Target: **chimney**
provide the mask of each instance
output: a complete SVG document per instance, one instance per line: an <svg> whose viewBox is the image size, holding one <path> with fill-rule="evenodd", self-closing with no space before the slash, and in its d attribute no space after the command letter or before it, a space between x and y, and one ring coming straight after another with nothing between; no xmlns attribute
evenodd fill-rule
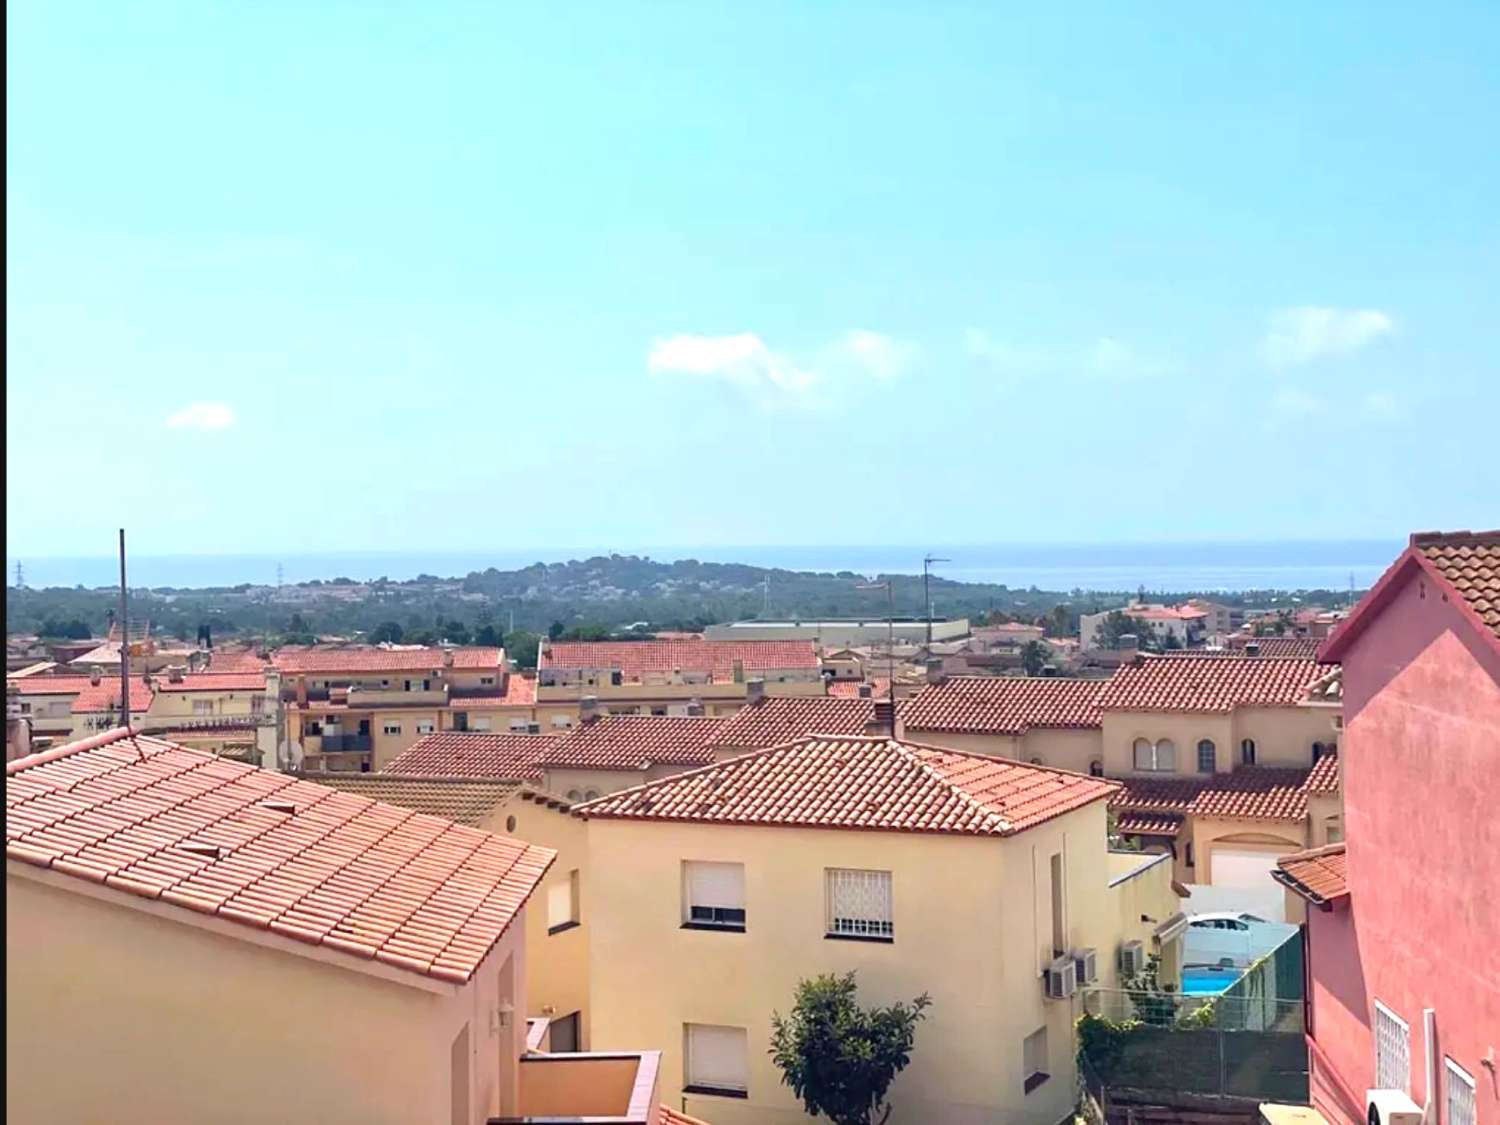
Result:
<svg viewBox="0 0 1500 1125"><path fill-rule="evenodd" d="M579 709L579 717L580 723L588 723L599 716L598 697L591 695L587 695L580 698Z"/></svg>
<svg viewBox="0 0 1500 1125"><path fill-rule="evenodd" d="M451 668L454 663L454 653L452 649L444 649L442 663L445 668Z"/></svg>
<svg viewBox="0 0 1500 1125"><path fill-rule="evenodd" d="M306 676L298 675L296 682L296 701L299 707L306 708L308 701L308 693Z"/></svg>
<svg viewBox="0 0 1500 1125"><path fill-rule="evenodd" d="M101 683L102 675L102 670L98 665L90 666L89 675L90 685L97 686Z"/></svg>
<svg viewBox="0 0 1500 1125"><path fill-rule="evenodd" d="M173 664L167 667L168 679L169 683L183 683L184 670L182 666Z"/></svg>
<svg viewBox="0 0 1500 1125"><path fill-rule="evenodd" d="M755 704L765 697L765 681L760 678L750 679L746 684L746 692L745 696L746 704Z"/></svg>
<svg viewBox="0 0 1500 1125"><path fill-rule="evenodd" d="M733 661L733 682L738 684L745 682L745 669L743 660L737 659Z"/></svg>
<svg viewBox="0 0 1500 1125"><path fill-rule="evenodd" d="M704 706L701 700L695 697L688 702L686 709L686 713L688 717L704 717L705 713Z"/></svg>
<svg viewBox="0 0 1500 1125"><path fill-rule="evenodd" d="M895 738L895 710L893 702L887 698L874 701L874 720L872 725L875 733L889 732Z"/></svg>
<svg viewBox="0 0 1500 1125"><path fill-rule="evenodd" d="M1261 649L1257 641L1249 641L1244 646L1244 652L1246 656L1254 657L1259 655Z"/></svg>
<svg viewBox="0 0 1500 1125"><path fill-rule="evenodd" d="M939 658L931 658L926 661L925 668L927 684L937 684L942 682L944 678L943 660Z"/></svg>

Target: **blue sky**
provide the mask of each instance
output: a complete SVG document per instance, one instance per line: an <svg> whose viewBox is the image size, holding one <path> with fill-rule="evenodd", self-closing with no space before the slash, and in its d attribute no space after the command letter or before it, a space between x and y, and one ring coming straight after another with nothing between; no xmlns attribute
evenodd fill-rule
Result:
<svg viewBox="0 0 1500 1125"><path fill-rule="evenodd" d="M599 5L550 16L542 5L67 5L22 1L7 13L7 554L107 554L122 521L140 554L678 544L927 543L1374 536L1497 523L1500 307L1500 10L1493 5L806 5Z"/></svg>

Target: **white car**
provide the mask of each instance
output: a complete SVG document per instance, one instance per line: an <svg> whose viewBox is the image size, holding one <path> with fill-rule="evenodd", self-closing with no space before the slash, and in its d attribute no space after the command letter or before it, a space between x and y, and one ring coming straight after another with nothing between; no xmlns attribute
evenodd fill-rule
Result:
<svg viewBox="0 0 1500 1125"><path fill-rule="evenodd" d="M1277 947L1298 929L1295 925L1270 921L1248 912L1224 911L1191 915L1183 940L1183 963L1185 967L1206 967L1244 968Z"/></svg>

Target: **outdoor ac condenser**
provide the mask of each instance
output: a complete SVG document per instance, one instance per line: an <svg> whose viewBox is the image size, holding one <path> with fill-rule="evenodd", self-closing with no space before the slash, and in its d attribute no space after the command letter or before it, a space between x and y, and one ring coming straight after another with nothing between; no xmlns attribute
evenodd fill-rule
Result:
<svg viewBox="0 0 1500 1125"><path fill-rule="evenodd" d="M1045 973L1046 996L1051 999L1064 999L1072 996L1077 991L1077 974L1076 963L1071 956L1057 958L1048 967Z"/></svg>
<svg viewBox="0 0 1500 1125"><path fill-rule="evenodd" d="M1144 970L1146 962L1144 944L1139 940L1132 940L1122 943L1119 952L1119 971L1122 976L1129 977L1137 975Z"/></svg>
<svg viewBox="0 0 1500 1125"><path fill-rule="evenodd" d="M1367 1091L1367 1125L1421 1125L1422 1111L1404 1091L1395 1089L1372 1089Z"/></svg>
<svg viewBox="0 0 1500 1125"><path fill-rule="evenodd" d="M1098 979L1096 950L1092 948L1073 950L1072 956L1075 963L1076 973L1076 981L1079 986L1095 983Z"/></svg>

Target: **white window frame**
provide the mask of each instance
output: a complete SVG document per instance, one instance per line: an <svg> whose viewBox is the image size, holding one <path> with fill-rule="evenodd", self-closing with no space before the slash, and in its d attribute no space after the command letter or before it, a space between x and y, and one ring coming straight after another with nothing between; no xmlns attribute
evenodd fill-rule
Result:
<svg viewBox="0 0 1500 1125"><path fill-rule="evenodd" d="M192 712L195 716L212 715L214 712L214 701L211 699L194 699L192 702Z"/></svg>
<svg viewBox="0 0 1500 1125"><path fill-rule="evenodd" d="M832 938L892 942L894 938L894 902L892 873L888 870L825 868L825 936Z"/></svg>
<svg viewBox="0 0 1500 1125"><path fill-rule="evenodd" d="M1163 738L1153 740L1143 737L1131 740L1132 768L1138 772L1176 772L1176 747L1173 739ZM1142 765L1139 754L1140 743L1146 743L1149 760L1149 764ZM1162 751L1164 746L1171 747L1171 764L1162 765Z"/></svg>
<svg viewBox="0 0 1500 1125"><path fill-rule="evenodd" d="M683 1080L685 1089L695 1093L744 1098L748 1095L749 1060L747 1029L724 1025L684 1024ZM706 1062L703 1058L711 1049L717 1049L723 1057ZM738 1066L723 1061L732 1053L738 1055ZM738 1039L737 1044L731 1044L730 1039Z"/></svg>
<svg viewBox="0 0 1500 1125"><path fill-rule="evenodd" d="M1445 1055L1445 1084L1443 1117L1444 1125L1476 1125L1477 1119L1476 1095L1477 1089L1475 1078L1450 1058ZM1455 1105L1456 1092L1460 1104Z"/></svg>
<svg viewBox="0 0 1500 1125"><path fill-rule="evenodd" d="M436 726L434 720L426 719L428 720L417 720L415 730L417 735L422 735L435 733Z"/></svg>
<svg viewBox="0 0 1500 1125"><path fill-rule="evenodd" d="M1377 999L1374 1003L1374 1014L1372 1025L1375 1054L1375 1075L1376 1089L1399 1089L1410 1095L1411 1085L1410 1075L1411 1041L1409 1024ZM1385 1061L1385 1046L1389 1043L1397 1052L1397 1056ZM1396 1070L1404 1070L1404 1074L1397 1075Z"/></svg>
<svg viewBox="0 0 1500 1125"><path fill-rule="evenodd" d="M384 720L382 727L383 734L387 736L400 736L402 733L402 726L398 721Z"/></svg>
<svg viewBox="0 0 1500 1125"><path fill-rule="evenodd" d="M685 928L727 930L733 932L742 932L746 929L747 912L745 898L745 869L742 863L716 861L684 860L682 866L682 923Z"/></svg>

